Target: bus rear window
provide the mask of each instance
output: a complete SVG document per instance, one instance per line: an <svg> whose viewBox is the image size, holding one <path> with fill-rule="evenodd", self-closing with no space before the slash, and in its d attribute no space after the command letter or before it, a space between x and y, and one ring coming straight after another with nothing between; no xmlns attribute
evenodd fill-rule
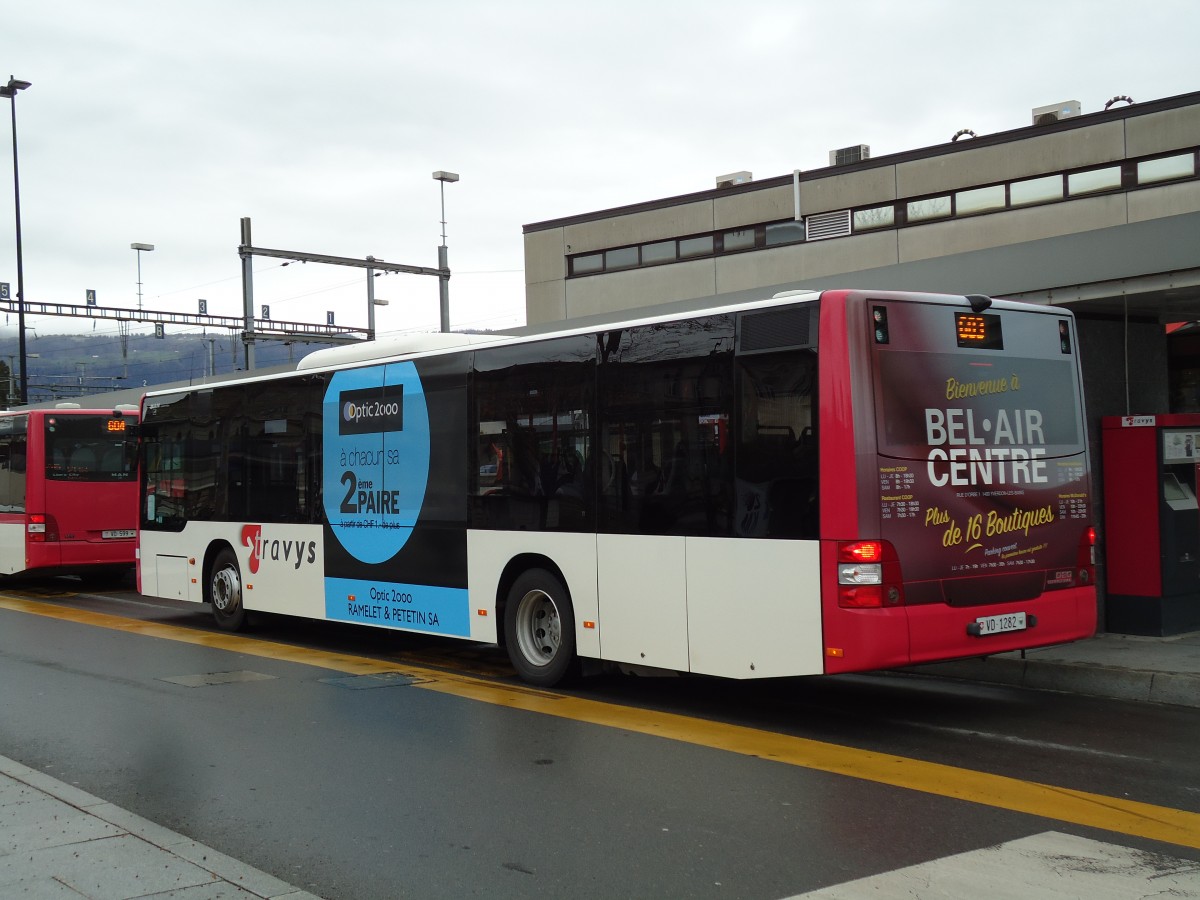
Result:
<svg viewBox="0 0 1200 900"><path fill-rule="evenodd" d="M45 419L46 479L60 481L108 482L130 481L135 477L136 442L127 425L133 420L121 416L93 415L54 415Z"/></svg>

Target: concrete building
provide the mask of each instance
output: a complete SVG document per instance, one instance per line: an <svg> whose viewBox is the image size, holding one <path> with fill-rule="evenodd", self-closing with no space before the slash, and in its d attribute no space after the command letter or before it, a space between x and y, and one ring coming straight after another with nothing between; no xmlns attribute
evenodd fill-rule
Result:
<svg viewBox="0 0 1200 900"><path fill-rule="evenodd" d="M832 152L829 167L754 180L747 171L718 177L712 189L528 225L524 228L528 323L536 325L661 304L689 305L763 297L785 290L834 287L979 293L1071 307L1079 322L1098 513L1102 598L1104 552L1100 420L1102 416L1200 411L1200 351L1191 350L1173 367L1167 324L1200 320L1200 92L1149 102L1114 97L1103 111L1084 114L1076 101L1013 113L1031 124L1010 131L976 136L961 133L942 145L872 158L866 145Z"/></svg>

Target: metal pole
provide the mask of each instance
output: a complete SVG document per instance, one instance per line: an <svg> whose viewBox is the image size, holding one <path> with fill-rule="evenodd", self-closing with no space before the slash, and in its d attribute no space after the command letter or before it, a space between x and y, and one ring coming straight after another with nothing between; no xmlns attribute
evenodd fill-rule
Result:
<svg viewBox="0 0 1200 900"><path fill-rule="evenodd" d="M16 89L12 88L13 80L10 75L9 87L11 91L9 95L11 110L14 186L16 255L17 259L17 287L20 373L19 380L19 397L21 405L26 405L28 401L28 390L26 348L22 238L20 204L17 131L15 111Z"/></svg>
<svg viewBox="0 0 1200 900"><path fill-rule="evenodd" d="M375 273L373 268L369 267L366 269L367 277L368 328L368 335L367 340L375 340L375 315L374 311L375 305L374 278ZM373 263L375 257L367 255L366 260Z"/></svg>
<svg viewBox="0 0 1200 900"><path fill-rule="evenodd" d="M140 312L143 308L142 297L142 279L140 263L141 250L136 248L138 277L137 283L138 289L137 293L138 301L137 307Z"/></svg>
<svg viewBox="0 0 1200 900"><path fill-rule="evenodd" d="M441 332L450 332L448 285L449 281L448 249L444 242L438 249L438 261L439 267L442 271L439 275L440 327Z"/></svg>
<svg viewBox="0 0 1200 900"><path fill-rule="evenodd" d="M439 276L439 293L440 327L441 332L450 332L448 286L449 277L448 262L448 250L446 242L444 190L445 180L439 179L441 203L441 212L442 240L438 250L438 265L441 272Z"/></svg>
<svg viewBox="0 0 1200 900"><path fill-rule="evenodd" d="M243 342L245 349L245 367L247 371L254 369L254 327L253 304L253 255L246 250L253 246L251 238L251 220L248 216L241 218L241 245L244 312Z"/></svg>
<svg viewBox="0 0 1200 900"><path fill-rule="evenodd" d="M441 244L438 249L439 270L440 324L441 332L450 332L449 299L448 290L450 274L448 263L448 251L446 239L446 231L444 189L446 181L453 183L459 181L460 177L457 173L440 170L433 172L433 178L440 182L441 212Z"/></svg>

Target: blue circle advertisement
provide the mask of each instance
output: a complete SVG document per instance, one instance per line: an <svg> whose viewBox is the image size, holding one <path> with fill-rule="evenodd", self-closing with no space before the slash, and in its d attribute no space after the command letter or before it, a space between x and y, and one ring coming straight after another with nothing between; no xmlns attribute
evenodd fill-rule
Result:
<svg viewBox="0 0 1200 900"><path fill-rule="evenodd" d="M403 548L417 522L424 499L429 475L430 443L429 414L419 375L413 362L402 362L334 373L327 388L323 406L324 459L323 466L324 485L323 502L327 519L338 541L356 560L375 565L391 559Z"/></svg>

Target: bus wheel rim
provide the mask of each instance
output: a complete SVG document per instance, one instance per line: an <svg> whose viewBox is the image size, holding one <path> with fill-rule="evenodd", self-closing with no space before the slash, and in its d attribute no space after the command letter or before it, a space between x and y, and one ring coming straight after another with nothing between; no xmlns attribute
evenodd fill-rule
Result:
<svg viewBox="0 0 1200 900"><path fill-rule="evenodd" d="M226 613L236 610L240 603L240 584L236 572L226 567L213 575L213 603L217 610Z"/></svg>
<svg viewBox="0 0 1200 900"><path fill-rule="evenodd" d="M533 590L524 595L519 602L516 625L516 637L522 656L532 664L538 666L545 666L554 660L562 644L561 620L558 609L553 599L542 590Z"/></svg>

